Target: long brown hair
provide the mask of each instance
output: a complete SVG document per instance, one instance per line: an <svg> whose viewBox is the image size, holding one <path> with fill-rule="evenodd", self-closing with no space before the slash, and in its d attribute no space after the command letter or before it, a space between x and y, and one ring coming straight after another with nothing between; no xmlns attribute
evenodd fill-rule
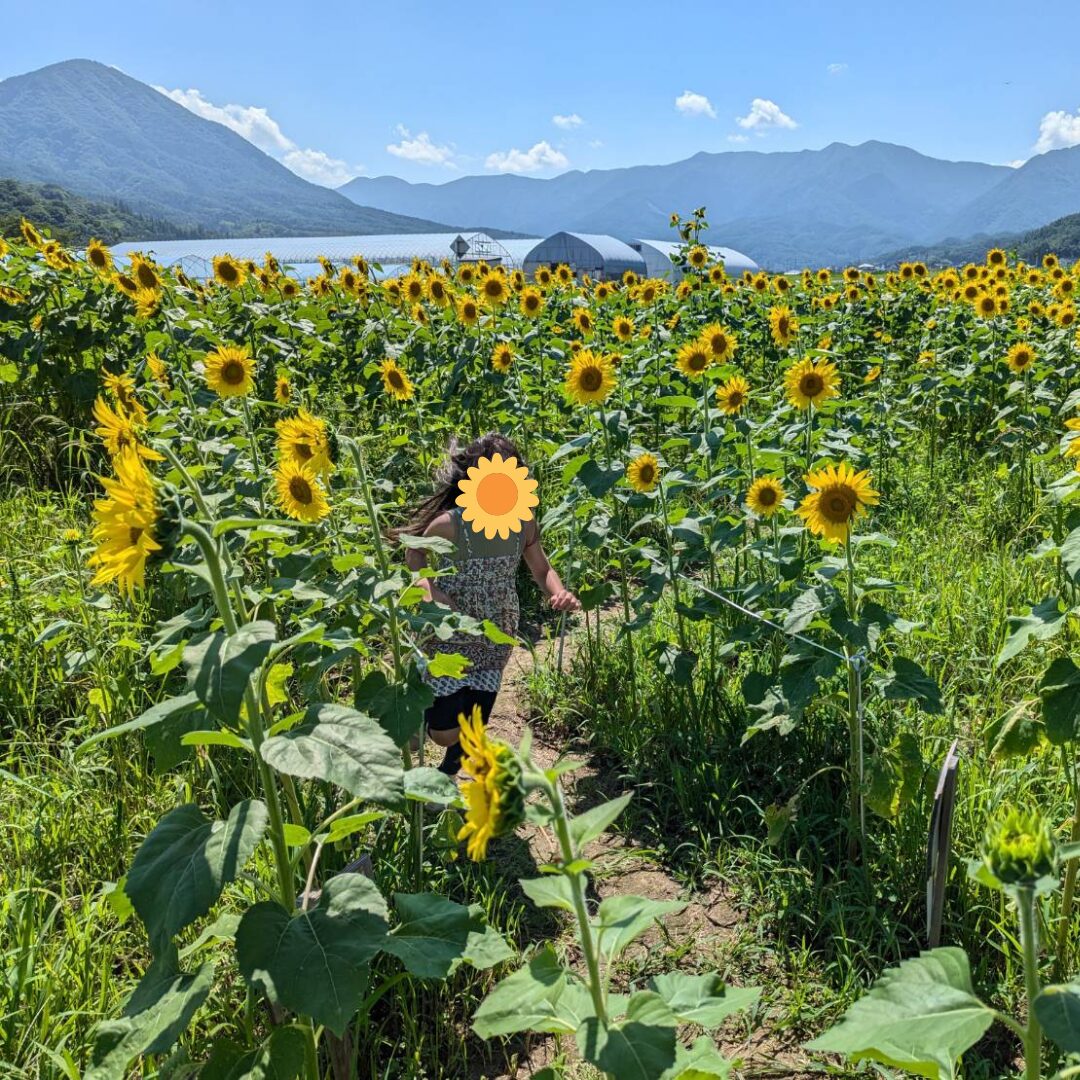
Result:
<svg viewBox="0 0 1080 1080"><path fill-rule="evenodd" d="M422 535L439 515L454 508L460 491L459 483L468 477L468 470L476 465L481 458L489 458L499 453L503 459L516 458L519 466L526 465L513 441L498 432L490 432L463 447L455 437L451 439L446 458L435 473L433 493L419 503L406 523L391 530L389 535L396 541L401 535Z"/></svg>

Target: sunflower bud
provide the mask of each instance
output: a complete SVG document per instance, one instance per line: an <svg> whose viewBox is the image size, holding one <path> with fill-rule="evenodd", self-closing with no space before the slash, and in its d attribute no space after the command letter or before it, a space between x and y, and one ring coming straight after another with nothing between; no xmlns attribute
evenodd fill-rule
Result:
<svg viewBox="0 0 1080 1080"><path fill-rule="evenodd" d="M1056 876L1058 871L1058 857L1055 843L1049 822L1039 812L1025 813L1011 809L1005 816L990 824L985 833L982 852L984 864L1003 885L1033 886L1041 877Z"/></svg>
<svg viewBox="0 0 1080 1080"><path fill-rule="evenodd" d="M525 820L525 793L521 763L511 748L505 744L497 743L496 757L497 766L491 775L492 787L498 795L494 835L499 836L505 835L515 830Z"/></svg>

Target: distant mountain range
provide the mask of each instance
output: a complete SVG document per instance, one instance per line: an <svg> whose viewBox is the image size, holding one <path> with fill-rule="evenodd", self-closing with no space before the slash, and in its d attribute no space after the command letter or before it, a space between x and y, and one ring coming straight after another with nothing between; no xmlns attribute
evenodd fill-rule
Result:
<svg viewBox="0 0 1080 1080"><path fill-rule="evenodd" d="M169 220L175 227L224 236L316 235L447 231L447 227L428 220L361 206L334 191L307 182L223 125L205 120L145 84L101 63L74 59L0 82L0 176L59 185L90 199L121 200L137 213Z"/></svg>
<svg viewBox="0 0 1080 1080"><path fill-rule="evenodd" d="M0 177L58 185L91 200L122 204L134 214L168 222L171 229L220 237L450 231L452 222L471 222L495 235L545 235L561 230L608 233L624 238L667 238L669 214L706 206L711 227L707 240L741 250L772 270L878 260L881 253L938 244L945 238L1019 233L1080 210L1080 146L1038 155L1019 168L930 158L906 147L872 141L856 146L835 143L816 151L700 153L673 164L566 173L548 180L511 175L467 176L443 184L411 183L394 177L356 178L336 192L307 182L226 127L197 116L154 89L108 66L76 59L0 82Z"/></svg>
<svg viewBox="0 0 1080 1080"><path fill-rule="evenodd" d="M740 249L764 265L780 270L810 263L836 264L862 261L903 246L999 230L1020 231L1080 209L1080 146L1040 155L1019 168L930 158L906 147L872 141L856 146L834 143L818 151L701 153L674 164L567 173L548 180L508 175L463 177L443 184L414 184L392 177L356 178L338 190L356 201L393 212L459 220L475 218L482 207L485 221L545 235L560 229L644 238L668 236L669 213L707 206L711 241Z"/></svg>

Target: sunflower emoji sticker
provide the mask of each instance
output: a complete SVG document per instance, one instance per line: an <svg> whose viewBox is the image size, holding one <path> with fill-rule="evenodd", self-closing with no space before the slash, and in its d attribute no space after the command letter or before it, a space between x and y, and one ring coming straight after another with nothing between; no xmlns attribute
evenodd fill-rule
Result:
<svg viewBox="0 0 1080 1080"><path fill-rule="evenodd" d="M532 508L538 505L539 500L535 492L537 481L529 477L527 467L519 466L516 457L504 458L498 452L490 458L483 457L473 466L468 469L468 478L459 482L461 493L455 502L463 508L462 519L470 524L475 533L483 532L487 539L493 539L497 535L504 540L521 530L523 523L533 519Z"/></svg>

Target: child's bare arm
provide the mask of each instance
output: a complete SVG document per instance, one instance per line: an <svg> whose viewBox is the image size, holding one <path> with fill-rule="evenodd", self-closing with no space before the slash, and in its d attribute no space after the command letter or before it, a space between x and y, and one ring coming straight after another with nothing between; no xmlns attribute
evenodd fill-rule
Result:
<svg viewBox="0 0 1080 1080"><path fill-rule="evenodd" d="M442 514L433 520L424 532L424 536L433 536L454 541L454 528L449 514ZM423 576L417 583L424 591L428 600L451 608L455 606L451 598L439 588L435 581ZM421 572L428 567L427 551L411 548L406 551L405 562L414 571Z"/></svg>
<svg viewBox="0 0 1080 1080"><path fill-rule="evenodd" d="M540 541L538 529L534 520L526 526L526 541L523 556L539 588L548 599L554 611L576 611L580 609L580 603L575 595L565 588L558 574L551 565Z"/></svg>

